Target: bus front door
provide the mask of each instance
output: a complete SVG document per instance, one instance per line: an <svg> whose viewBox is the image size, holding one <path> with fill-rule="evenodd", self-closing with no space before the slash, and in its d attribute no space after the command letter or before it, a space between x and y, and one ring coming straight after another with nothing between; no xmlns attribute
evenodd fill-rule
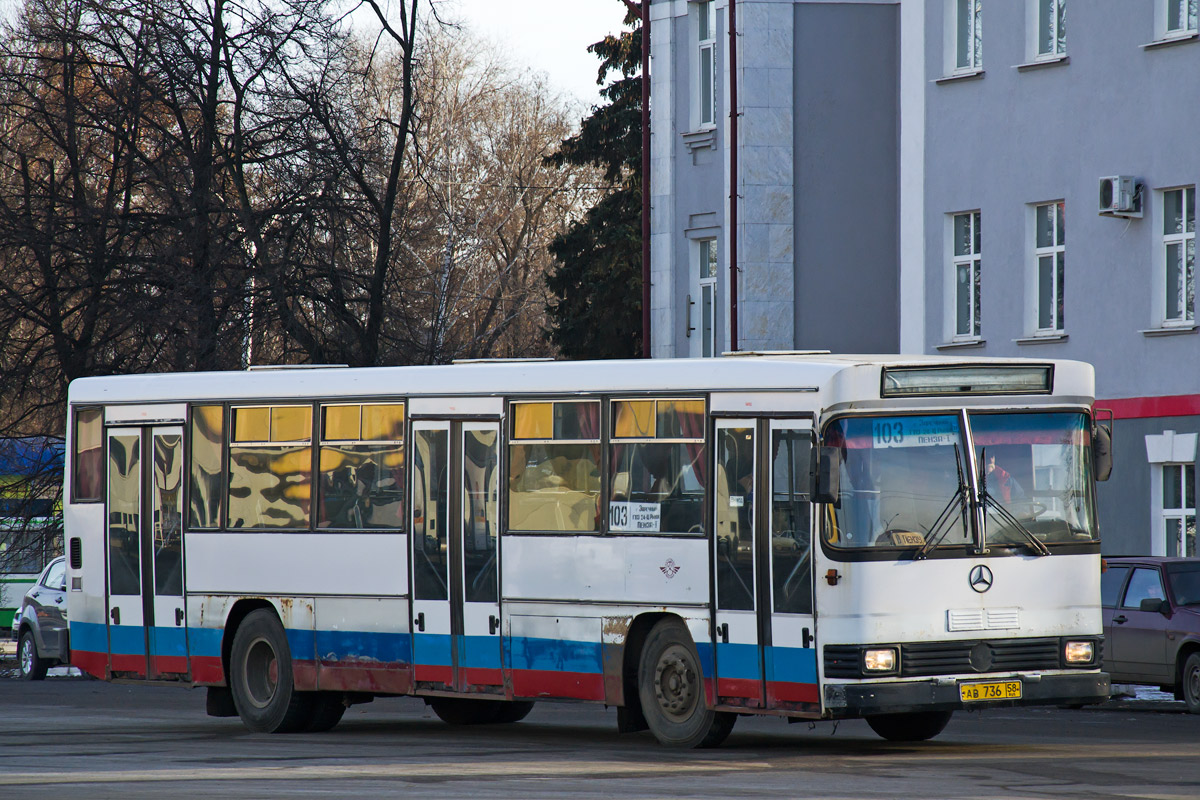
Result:
<svg viewBox="0 0 1200 800"><path fill-rule="evenodd" d="M503 693L498 576L499 470L499 425L495 422L420 420L413 423L412 610L414 678L419 688L478 693Z"/></svg>
<svg viewBox="0 0 1200 800"><path fill-rule="evenodd" d="M758 419L717 420L714 480L714 561L716 568L715 654L717 703L724 706L818 711L815 635L812 599L812 518L809 490L812 432L809 420Z"/></svg>
<svg viewBox="0 0 1200 800"><path fill-rule="evenodd" d="M108 479L106 541L108 554L108 616L109 670L117 675L158 679L187 679L189 665L183 578L182 521L182 431L181 427L116 427L108 430Z"/></svg>

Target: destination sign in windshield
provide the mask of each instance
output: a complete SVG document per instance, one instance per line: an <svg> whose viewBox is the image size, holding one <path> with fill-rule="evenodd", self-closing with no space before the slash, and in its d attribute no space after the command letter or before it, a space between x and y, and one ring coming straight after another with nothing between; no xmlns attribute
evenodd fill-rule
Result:
<svg viewBox="0 0 1200 800"><path fill-rule="evenodd" d="M872 420L872 445L875 449L901 447L921 447L943 445L953 445L959 441L959 426L957 418L946 416L915 416L878 419Z"/></svg>

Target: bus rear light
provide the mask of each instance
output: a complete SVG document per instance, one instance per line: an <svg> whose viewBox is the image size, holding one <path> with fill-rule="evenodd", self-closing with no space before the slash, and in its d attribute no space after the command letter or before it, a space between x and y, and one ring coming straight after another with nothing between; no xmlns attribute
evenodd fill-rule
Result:
<svg viewBox="0 0 1200 800"><path fill-rule="evenodd" d="M894 648L866 649L863 656L864 671L878 673L895 672L897 664L897 653Z"/></svg>
<svg viewBox="0 0 1200 800"><path fill-rule="evenodd" d="M1093 662L1095 655L1095 643L1091 641L1069 641L1065 643L1064 652L1064 659L1067 664L1089 664Z"/></svg>

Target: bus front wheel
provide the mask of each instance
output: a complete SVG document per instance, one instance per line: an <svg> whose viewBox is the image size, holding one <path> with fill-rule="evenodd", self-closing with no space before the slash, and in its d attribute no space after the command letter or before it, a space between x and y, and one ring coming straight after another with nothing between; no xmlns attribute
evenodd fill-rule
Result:
<svg viewBox="0 0 1200 800"><path fill-rule="evenodd" d="M284 628L272 609L258 609L249 613L238 628L233 643L230 664L230 684L236 709L245 726L254 732L279 733L304 730L313 718L312 695L298 692L294 688L292 662Z"/></svg>
<svg viewBox="0 0 1200 800"><path fill-rule="evenodd" d="M952 711L929 711L876 715L866 717L867 724L880 736L890 741L903 742L923 741L933 738L943 731L952 717Z"/></svg>
<svg viewBox="0 0 1200 800"><path fill-rule="evenodd" d="M665 746L683 748L716 747L729 735L737 718L735 714L709 710L705 704L703 675L692 639L686 627L677 619L666 619L659 622L651 629L642 649L638 672L639 699L648 726L658 741Z"/></svg>

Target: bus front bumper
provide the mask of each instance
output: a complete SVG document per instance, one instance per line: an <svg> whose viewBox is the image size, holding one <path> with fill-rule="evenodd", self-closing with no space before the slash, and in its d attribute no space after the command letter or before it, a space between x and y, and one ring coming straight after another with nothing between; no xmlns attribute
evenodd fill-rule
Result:
<svg viewBox="0 0 1200 800"><path fill-rule="evenodd" d="M1081 705L1101 703L1109 699L1110 691L1109 675L1102 672L1063 673L1021 673L1002 677L938 678L896 682L826 684L824 691L825 708L828 716L835 718L847 718L906 712L1043 705ZM1010 683L1020 681L1020 698L965 701L960 687L982 684Z"/></svg>

